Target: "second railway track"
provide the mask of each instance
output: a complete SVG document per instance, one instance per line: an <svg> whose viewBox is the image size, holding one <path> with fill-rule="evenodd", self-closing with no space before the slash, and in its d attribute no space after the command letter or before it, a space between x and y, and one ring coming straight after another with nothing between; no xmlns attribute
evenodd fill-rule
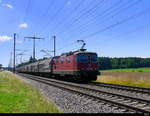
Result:
<svg viewBox="0 0 150 116"><path fill-rule="evenodd" d="M113 84L103 83L91 82L90 85L92 85L102 87L109 88L118 89L119 91L119 89L133 92L138 93L146 94L150 95L150 88L148 88L136 87L123 85Z"/></svg>
<svg viewBox="0 0 150 116"><path fill-rule="evenodd" d="M99 101L102 102L109 104L109 105L117 108L121 108L124 109L124 112L128 112L143 113L150 113L150 101L148 100L141 99L133 97L128 97L130 96L123 95L107 92L106 92L99 90L88 87L82 86L84 85L79 85L77 84L64 82L51 79L45 78L40 77L31 75L23 74L19 74L19 75L33 80L38 81L45 84L57 87L61 89L76 93L90 98L99 102Z"/></svg>

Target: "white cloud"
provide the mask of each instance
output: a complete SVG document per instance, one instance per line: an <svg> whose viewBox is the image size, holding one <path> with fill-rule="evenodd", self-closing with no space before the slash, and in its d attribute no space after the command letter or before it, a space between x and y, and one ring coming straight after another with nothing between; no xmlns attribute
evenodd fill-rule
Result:
<svg viewBox="0 0 150 116"><path fill-rule="evenodd" d="M5 35L4 36L0 36L0 42L3 42L8 41L12 39L13 38Z"/></svg>
<svg viewBox="0 0 150 116"><path fill-rule="evenodd" d="M24 24L20 24L19 27L22 28L28 28L28 24L26 23L22 23Z"/></svg>
<svg viewBox="0 0 150 116"><path fill-rule="evenodd" d="M8 8L13 9L13 6L9 4L4 4L2 5Z"/></svg>

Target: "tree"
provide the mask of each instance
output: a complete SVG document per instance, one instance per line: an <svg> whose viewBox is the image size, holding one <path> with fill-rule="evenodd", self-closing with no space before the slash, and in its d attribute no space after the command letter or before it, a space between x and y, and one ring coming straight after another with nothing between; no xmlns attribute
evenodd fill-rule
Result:
<svg viewBox="0 0 150 116"><path fill-rule="evenodd" d="M29 60L29 63L36 62L37 60L33 58L32 59L32 55Z"/></svg>
<svg viewBox="0 0 150 116"><path fill-rule="evenodd" d="M137 68L146 67L150 67L150 58L140 58L136 57L120 58L114 58L104 57L100 57L99 60L99 68L100 70L111 69L126 68Z"/></svg>
<svg viewBox="0 0 150 116"><path fill-rule="evenodd" d="M2 64L0 64L0 69L2 69Z"/></svg>
<svg viewBox="0 0 150 116"><path fill-rule="evenodd" d="M100 67L99 68L103 70L104 69L111 69L112 67L111 66L111 62L110 58L106 57L100 57L99 60L99 65Z"/></svg>
<svg viewBox="0 0 150 116"><path fill-rule="evenodd" d="M116 69L120 68L120 58L113 58L111 59L112 69Z"/></svg>

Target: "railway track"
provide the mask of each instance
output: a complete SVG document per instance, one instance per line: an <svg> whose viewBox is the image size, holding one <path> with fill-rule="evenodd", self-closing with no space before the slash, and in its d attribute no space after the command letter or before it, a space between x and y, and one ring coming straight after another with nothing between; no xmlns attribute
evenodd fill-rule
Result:
<svg viewBox="0 0 150 116"><path fill-rule="evenodd" d="M150 113L150 101L133 97L128 97L130 96L116 94L108 92L106 92L91 88L81 85L72 83L64 82L56 80L44 78L36 76L24 74L19 74L19 75L36 81L49 85L65 90L78 94L83 96L90 97L88 98L94 100L98 102L103 102L104 104L108 104L112 107L119 108L123 109L124 112L128 112L143 113Z"/></svg>
<svg viewBox="0 0 150 116"><path fill-rule="evenodd" d="M111 88L119 90L131 91L132 92L145 94L150 95L150 88L148 88L137 87L122 85L112 84L102 83L92 82L88 84L91 85L92 85L100 87Z"/></svg>

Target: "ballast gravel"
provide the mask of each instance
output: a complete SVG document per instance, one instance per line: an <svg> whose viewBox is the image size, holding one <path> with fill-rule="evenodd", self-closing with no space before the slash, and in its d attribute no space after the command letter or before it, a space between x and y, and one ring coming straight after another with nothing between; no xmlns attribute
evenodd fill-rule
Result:
<svg viewBox="0 0 150 116"><path fill-rule="evenodd" d="M114 106L101 102L95 101L87 97L73 93L72 93L68 91L62 90L58 88L41 83L30 79L28 79L24 77L18 76L18 77L23 79L25 81L30 84L35 88L39 90L47 99L54 102L62 112L67 113L124 113L125 111L124 109L118 108Z"/></svg>

